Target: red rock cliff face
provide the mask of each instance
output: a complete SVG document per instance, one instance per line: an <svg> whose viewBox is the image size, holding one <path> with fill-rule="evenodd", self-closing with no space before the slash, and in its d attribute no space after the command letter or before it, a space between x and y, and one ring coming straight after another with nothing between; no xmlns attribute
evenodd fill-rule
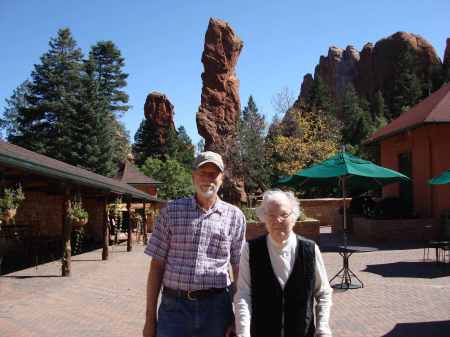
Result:
<svg viewBox="0 0 450 337"><path fill-rule="evenodd" d="M450 38L447 38L446 45L446 47L443 60L444 76L444 80L449 81L450 81Z"/></svg>
<svg viewBox="0 0 450 337"><path fill-rule="evenodd" d="M370 42L364 46L360 53L350 46L344 50L334 47L330 47L327 57L321 56L315 71L315 77L319 75L327 85L332 96L339 103L346 85L353 84L359 94L369 99L379 90L388 95L395 75L395 68L401 55L406 48L410 48L414 53L417 63L415 68L417 76L424 82L432 82L435 74L439 72L442 65L433 46L420 36L404 32L398 32L388 37L380 40L373 46ZM304 96L301 91L300 96Z"/></svg>
<svg viewBox="0 0 450 337"><path fill-rule="evenodd" d="M223 155L227 169L224 184L224 193L229 202L237 203L246 199L243 187L243 178L234 175L230 155L232 143L234 144L236 128L240 113L239 82L235 73L235 68L238 58L243 47L243 43L226 21L215 19L210 19L205 38L204 50L202 56L202 62L204 66L204 71L201 76L203 83L200 106L197 115L197 126L199 133L205 140L205 149L218 152Z"/></svg>
<svg viewBox="0 0 450 337"><path fill-rule="evenodd" d="M157 130L155 136L159 141L160 144L165 144L167 136L166 132L170 129L175 129L174 120L174 107L169 100L164 94L157 92L152 92L147 96L146 101L144 107L144 115L147 120L151 120L152 124L157 126Z"/></svg>
<svg viewBox="0 0 450 337"><path fill-rule="evenodd" d="M373 74L361 74L363 78L373 77L374 81L373 85L375 90L379 90L386 91L394 80L395 68L400 57L406 48L413 49L417 61L415 69L418 77L424 81L431 81L433 68L441 66L441 62L433 46L420 36L403 32L398 32L387 38L381 40L376 43L374 49L372 56L373 60ZM366 81L363 80L361 84L363 86ZM363 88L356 88L361 91Z"/></svg>
<svg viewBox="0 0 450 337"><path fill-rule="evenodd" d="M345 50L335 47L331 47L330 46L327 57L321 56L319 64L316 68L315 73L315 77L320 76L323 81L328 85L331 95L335 100L339 100L348 84L352 84L357 74L357 65L360 59L360 53L352 46L348 46Z"/></svg>

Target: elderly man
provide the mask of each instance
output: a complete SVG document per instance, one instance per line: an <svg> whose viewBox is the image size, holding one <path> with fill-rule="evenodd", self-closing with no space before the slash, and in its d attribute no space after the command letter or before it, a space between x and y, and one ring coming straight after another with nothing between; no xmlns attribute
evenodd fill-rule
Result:
<svg viewBox="0 0 450 337"><path fill-rule="evenodd" d="M237 293L235 299L236 328L238 337L296 337L331 336L331 332L328 324L331 304L332 291L329 284L321 254L319 249L315 243L293 233L293 228L300 213L299 202L291 192L285 192L278 190L264 192L262 204L257 210L257 215L266 225L269 234L250 241L244 247L241 258ZM314 322L314 298L316 302L316 322Z"/></svg>
<svg viewBox="0 0 450 337"><path fill-rule="evenodd" d="M238 208L221 200L217 194L223 179L224 165L220 154L208 151L199 154L195 159L192 179L196 194L190 198L182 198L168 203L167 207L162 211L145 252L152 257L147 284L147 310L143 336L176 337L223 337L228 334L233 323L232 302L230 284L229 265L231 264L234 280L238 277L239 260L245 231L245 217ZM158 296L162 286L162 295L157 318L156 312Z"/></svg>

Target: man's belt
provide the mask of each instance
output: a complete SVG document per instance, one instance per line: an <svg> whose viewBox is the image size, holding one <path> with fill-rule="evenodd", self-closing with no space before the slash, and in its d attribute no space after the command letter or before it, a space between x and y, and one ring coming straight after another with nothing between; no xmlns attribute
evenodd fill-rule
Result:
<svg viewBox="0 0 450 337"><path fill-rule="evenodd" d="M218 294L227 291L227 288L214 288L206 289L191 291L180 290L172 289L164 286L163 290L163 294L172 297L182 298L192 300L204 299L215 294Z"/></svg>

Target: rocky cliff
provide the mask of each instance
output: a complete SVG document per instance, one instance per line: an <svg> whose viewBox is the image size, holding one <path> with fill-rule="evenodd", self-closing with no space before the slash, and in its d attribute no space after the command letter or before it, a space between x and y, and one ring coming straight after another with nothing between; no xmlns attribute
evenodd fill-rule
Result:
<svg viewBox="0 0 450 337"><path fill-rule="evenodd" d="M370 101L374 94L379 90L388 97L397 75L396 69L405 50L411 52L415 63L414 68L415 74L422 83L429 83L430 90L438 89L434 87L442 76L442 64L433 46L421 36L404 32L398 32L388 37L382 39L374 44L368 42L359 53L354 47L349 46L345 49L330 47L327 56L321 56L314 73L314 80L319 76L327 86L332 97L338 104L347 85L352 84L358 93ZM307 75L308 85L302 87L299 97L304 99L308 97L306 90L310 87L311 78ZM450 51L447 43L446 55L448 61Z"/></svg>

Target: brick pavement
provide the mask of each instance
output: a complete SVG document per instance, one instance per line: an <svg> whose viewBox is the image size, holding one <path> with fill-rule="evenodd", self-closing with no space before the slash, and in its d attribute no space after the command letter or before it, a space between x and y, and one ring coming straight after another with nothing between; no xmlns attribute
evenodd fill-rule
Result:
<svg viewBox="0 0 450 337"><path fill-rule="evenodd" d="M60 278L60 262L54 262L41 265L37 270L31 268L0 277L0 337L132 337L141 335L145 308L145 285L149 260L143 253L143 245L135 246L132 252L126 253L126 246L120 245L111 252L109 261L101 261L101 249L74 257L72 265L72 277ZM335 337L450 336L450 265L438 266L431 262L422 262L422 249L407 247L385 247L376 252L355 254L350 259L351 267L367 286L361 289L334 292L331 325ZM328 252L324 246L324 259L330 277L337 272L341 264L340 257L334 252ZM329 245L334 237L324 232L321 239L322 246Z"/></svg>

